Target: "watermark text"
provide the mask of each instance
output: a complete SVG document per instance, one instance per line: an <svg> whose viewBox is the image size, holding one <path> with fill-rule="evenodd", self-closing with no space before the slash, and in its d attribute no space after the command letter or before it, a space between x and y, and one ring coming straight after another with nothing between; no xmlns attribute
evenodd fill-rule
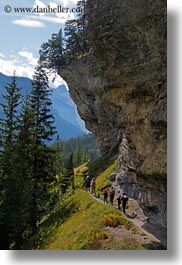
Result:
<svg viewBox="0 0 182 265"><path fill-rule="evenodd" d="M71 8L69 7L64 7L60 6L52 7L49 5L46 7L40 7L38 6L30 8L31 7L13 7L9 5L5 5L4 7L4 11L7 13L31 13L35 14L46 13L52 14L57 13L82 13L85 11L82 8L78 7Z"/></svg>

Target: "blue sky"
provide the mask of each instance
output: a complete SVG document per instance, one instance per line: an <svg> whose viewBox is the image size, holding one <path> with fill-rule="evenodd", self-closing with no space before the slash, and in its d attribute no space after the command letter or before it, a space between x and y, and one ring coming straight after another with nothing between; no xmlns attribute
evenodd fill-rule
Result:
<svg viewBox="0 0 182 265"><path fill-rule="evenodd" d="M59 13L45 14L15 13L13 8L20 7L25 7L32 8L38 6L41 8L47 8L48 4L52 9L58 6L64 7L75 8L77 1L78 0L17 0L0 0L0 72L1 72L7 75L11 75L15 69L19 76L31 77L33 73L35 67L37 63L38 53L41 44L46 41L50 38L52 33L57 33L60 29L64 27L65 20L74 18L75 13ZM7 5L12 8L12 12L6 13L4 10Z"/></svg>

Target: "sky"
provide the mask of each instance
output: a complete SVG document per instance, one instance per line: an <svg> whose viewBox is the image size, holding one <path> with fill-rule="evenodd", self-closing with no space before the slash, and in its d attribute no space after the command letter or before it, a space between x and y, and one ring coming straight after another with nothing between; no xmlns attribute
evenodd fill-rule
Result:
<svg viewBox="0 0 182 265"><path fill-rule="evenodd" d="M76 6L77 0L14 0L0 0L0 70L3 74L11 76L15 69L18 76L22 76L32 78L35 66L37 65L37 60L39 55L38 52L42 43L47 41L53 33L58 33L60 28L64 28L65 20L74 18L76 13L71 12L67 13L60 12L50 13L37 13L37 11L43 11L42 8L48 8L49 5L52 9L60 6L66 8L75 8ZM34 12L15 12L15 8L26 8L33 8L37 10ZM61 78L56 78L57 82L62 82L64 83ZM56 82L53 86L57 86Z"/></svg>

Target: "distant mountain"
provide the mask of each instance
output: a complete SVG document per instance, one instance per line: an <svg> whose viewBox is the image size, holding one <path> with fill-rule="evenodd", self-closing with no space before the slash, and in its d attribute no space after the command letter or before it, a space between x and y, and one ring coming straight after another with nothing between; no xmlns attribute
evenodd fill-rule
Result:
<svg viewBox="0 0 182 265"><path fill-rule="evenodd" d="M88 132L85 127L84 122L80 117L77 111L77 108L70 96L69 93L64 85L60 85L59 87L55 88L49 88L53 91L51 96L52 104L53 102L52 108L52 112L55 118L55 124L57 131L61 138L63 140L78 136L84 135ZM28 78L24 77L18 77L17 80L17 85L23 89L21 91L23 95L26 95L31 89L31 84L32 80ZM7 76L1 73L0 74L0 102L3 103L4 99L2 98L2 94L5 94L5 86L12 81L12 77L11 76ZM0 118L3 115L2 108L0 108Z"/></svg>

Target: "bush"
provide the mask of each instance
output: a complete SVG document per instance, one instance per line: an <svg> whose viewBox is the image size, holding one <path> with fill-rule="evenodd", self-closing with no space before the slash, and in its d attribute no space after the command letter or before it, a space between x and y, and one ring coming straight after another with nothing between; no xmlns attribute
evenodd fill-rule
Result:
<svg viewBox="0 0 182 265"><path fill-rule="evenodd" d="M128 219L121 215L116 213L110 213L112 214L104 215L103 219L105 227L106 226L112 227L116 227L122 225L123 225L129 229L133 225L131 221L128 220Z"/></svg>

